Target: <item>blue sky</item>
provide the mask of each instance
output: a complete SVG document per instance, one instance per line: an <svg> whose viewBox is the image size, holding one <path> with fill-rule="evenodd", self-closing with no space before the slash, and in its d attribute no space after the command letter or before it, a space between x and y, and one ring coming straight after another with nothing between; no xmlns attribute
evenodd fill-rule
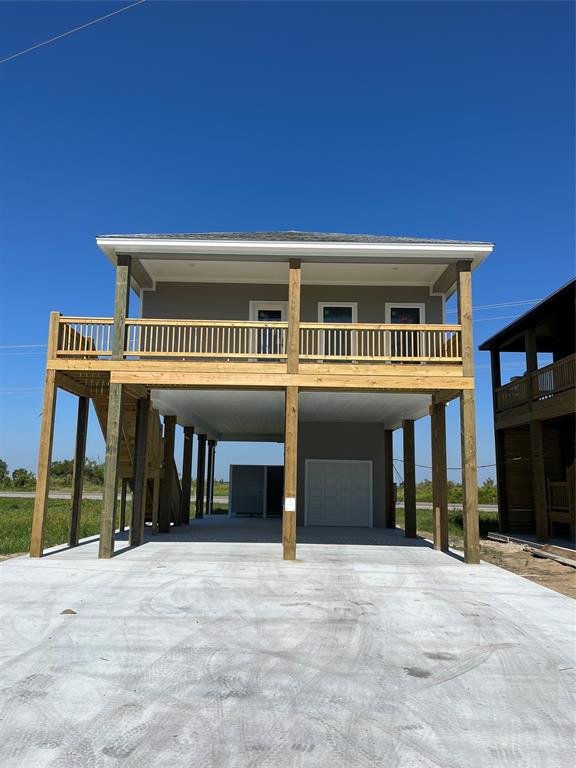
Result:
<svg viewBox="0 0 576 768"><path fill-rule="evenodd" d="M541 298L572 277L574 270L574 5L566 2L240 3L148 2L0 66L3 118L0 123L0 254L4 287L0 309L0 454L11 466L35 467L45 349L11 346L45 343L49 311L98 316L112 314L114 271L95 245L94 234L112 232L292 229L375 233L496 241L495 252L474 276L474 303L479 306ZM101 2L0 3L0 59L128 4ZM479 464L494 463L488 356L476 353ZM73 449L74 401L66 394L59 399L54 458L70 457ZM527 307L479 309L474 331L478 344ZM449 466L460 466L457 409L456 403L448 408ZM238 446L219 445L217 475L224 475L229 461L246 461L248 454ZM425 418L417 426L418 463L429 464L429 426ZM281 461L279 446L252 447L250 460ZM96 420L90 419L89 455L104 455ZM489 467L480 471L481 480L495 471Z"/></svg>

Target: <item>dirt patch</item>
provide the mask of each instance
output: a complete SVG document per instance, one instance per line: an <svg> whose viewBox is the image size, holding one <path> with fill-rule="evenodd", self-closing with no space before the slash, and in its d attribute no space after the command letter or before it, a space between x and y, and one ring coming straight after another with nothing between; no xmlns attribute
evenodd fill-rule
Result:
<svg viewBox="0 0 576 768"><path fill-rule="evenodd" d="M535 582L572 598L576 598L576 569L552 560L536 557L525 550L523 545L512 543L503 543L487 540L481 540L481 559L506 569Z"/></svg>

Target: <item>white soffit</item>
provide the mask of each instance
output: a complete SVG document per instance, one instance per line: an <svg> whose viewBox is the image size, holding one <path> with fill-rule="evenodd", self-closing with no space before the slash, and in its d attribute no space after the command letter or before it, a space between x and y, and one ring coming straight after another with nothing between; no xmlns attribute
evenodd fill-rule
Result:
<svg viewBox="0 0 576 768"><path fill-rule="evenodd" d="M147 259L141 262L154 282L205 282L265 284L286 284L288 279L288 264L284 262L255 262L153 259ZM397 264L303 263L302 268L302 284L393 285L420 285L432 286L446 266L435 264Z"/></svg>
<svg viewBox="0 0 576 768"><path fill-rule="evenodd" d="M236 437L243 435L253 438L260 435L263 439L282 435L284 430L284 394L279 391L210 390L152 390L153 403L163 415L175 415L179 424L197 427L197 431L207 431L211 436L222 439L232 435ZM305 391L300 394L300 420L308 422L353 422L380 423L387 428L397 428L403 419L415 419L427 414L431 401L430 395L376 392L372 393L348 392L319 392Z"/></svg>

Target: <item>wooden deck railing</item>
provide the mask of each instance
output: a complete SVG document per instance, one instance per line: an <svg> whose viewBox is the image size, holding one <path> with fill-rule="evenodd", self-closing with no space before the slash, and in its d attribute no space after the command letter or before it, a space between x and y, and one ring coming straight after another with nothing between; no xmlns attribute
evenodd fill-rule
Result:
<svg viewBox="0 0 576 768"><path fill-rule="evenodd" d="M496 390L496 411L503 411L533 400L544 400L569 389L576 387L576 355L571 355L531 373L517 378Z"/></svg>
<svg viewBox="0 0 576 768"><path fill-rule="evenodd" d="M57 357L109 357L112 353L112 345L114 322L112 318L60 317L59 322L57 345Z"/></svg>
<svg viewBox="0 0 576 768"><path fill-rule="evenodd" d="M529 401L529 384L528 377L525 376L514 379L496 390L496 407L498 411L506 410Z"/></svg>
<svg viewBox="0 0 576 768"><path fill-rule="evenodd" d="M542 399L553 395L576 386L576 355L570 355L555 362L532 373L532 389L533 397L537 399Z"/></svg>
<svg viewBox="0 0 576 768"><path fill-rule="evenodd" d="M127 319L124 359L231 359L283 361L287 359L288 324L239 321ZM461 363L461 325L408 325L300 323L300 361L362 362ZM112 354L113 320L108 318L59 317L56 357L92 357L109 358Z"/></svg>
<svg viewBox="0 0 576 768"><path fill-rule="evenodd" d="M288 323L185 320L163 320L131 319L126 322L127 329L125 351L125 357L224 358L271 358L276 360L286 358L287 335Z"/></svg>
<svg viewBox="0 0 576 768"><path fill-rule="evenodd" d="M461 327L456 325L418 325L351 324L300 323L300 360L307 360L353 361L378 362L461 362Z"/></svg>

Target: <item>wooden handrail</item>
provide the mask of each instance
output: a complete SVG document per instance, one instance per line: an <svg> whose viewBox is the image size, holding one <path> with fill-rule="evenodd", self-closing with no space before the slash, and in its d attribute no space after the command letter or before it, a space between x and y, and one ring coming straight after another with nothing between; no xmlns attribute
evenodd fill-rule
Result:
<svg viewBox="0 0 576 768"><path fill-rule="evenodd" d="M177 320L168 319L130 318L126 320L126 325L137 326L163 325L170 326L202 326L206 327L223 326L229 327L282 328L288 328L288 322L275 322L241 321L217 320L175 319Z"/></svg>
<svg viewBox="0 0 576 768"><path fill-rule="evenodd" d="M435 331L454 332L461 331L461 325L455 324L448 325L436 324L391 324L369 323L334 323L300 322L300 328L313 328L325 330L360 330L405 331L415 332L422 331Z"/></svg>

